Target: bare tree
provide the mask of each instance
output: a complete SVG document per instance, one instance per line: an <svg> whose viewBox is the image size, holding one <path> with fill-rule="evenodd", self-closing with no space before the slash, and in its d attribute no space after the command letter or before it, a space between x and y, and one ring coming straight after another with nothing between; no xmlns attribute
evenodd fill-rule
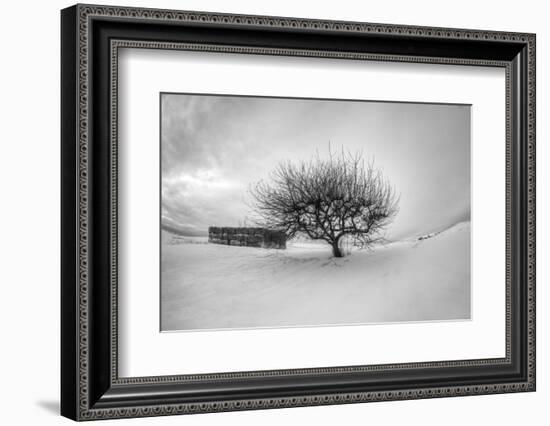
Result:
<svg viewBox="0 0 550 426"><path fill-rule="evenodd" d="M367 247L382 239L383 230L391 223L398 210L398 198L393 187L382 174L380 170L375 169L372 162L365 163L360 153L352 154L342 152L339 156L333 156L331 152L328 159L321 159L318 154L312 160L295 164L291 162L281 162L271 174L271 182L260 181L250 188L255 213L260 217L260 223L268 228L282 230L291 238L298 234L304 234L315 240L323 240L330 244L335 257L344 257L339 243L344 236L351 236L355 243Z"/></svg>

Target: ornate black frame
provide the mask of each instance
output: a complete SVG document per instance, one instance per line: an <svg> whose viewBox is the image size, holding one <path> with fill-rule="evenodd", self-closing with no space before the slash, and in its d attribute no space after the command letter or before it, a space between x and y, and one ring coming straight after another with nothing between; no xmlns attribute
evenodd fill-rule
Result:
<svg viewBox="0 0 550 426"><path fill-rule="evenodd" d="M84 5L77 5L61 11L62 43L62 106L61 129L62 190L61 377L61 414L75 420L82 420L283 407L527 391L535 391L535 35L530 34L237 15ZM179 376L119 378L117 364L117 79L117 51L122 47L216 51L273 55L294 55L350 59L494 66L506 68L507 137L506 286L507 339L505 358L422 363L332 367L300 370L283 370Z"/></svg>

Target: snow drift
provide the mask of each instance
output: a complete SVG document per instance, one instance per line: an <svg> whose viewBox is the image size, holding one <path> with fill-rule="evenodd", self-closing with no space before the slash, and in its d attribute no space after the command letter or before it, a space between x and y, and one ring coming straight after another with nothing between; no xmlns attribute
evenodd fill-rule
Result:
<svg viewBox="0 0 550 426"><path fill-rule="evenodd" d="M289 243L287 250L265 249L208 244L205 237L183 237L164 231L162 236L161 285L161 327L162 331L183 330L354 324L412 321L461 320L470 319L470 222L463 222L439 233L380 246L371 251L354 250L345 258L333 258L328 244L304 242Z"/></svg>

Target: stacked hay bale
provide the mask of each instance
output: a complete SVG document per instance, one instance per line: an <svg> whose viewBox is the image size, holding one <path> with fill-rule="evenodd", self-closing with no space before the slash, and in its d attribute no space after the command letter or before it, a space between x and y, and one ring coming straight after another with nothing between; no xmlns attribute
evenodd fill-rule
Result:
<svg viewBox="0 0 550 426"><path fill-rule="evenodd" d="M217 227L211 226L208 231L209 235L209 242L212 243L237 246L243 246L265 248L286 249L286 236L284 232L255 227Z"/></svg>

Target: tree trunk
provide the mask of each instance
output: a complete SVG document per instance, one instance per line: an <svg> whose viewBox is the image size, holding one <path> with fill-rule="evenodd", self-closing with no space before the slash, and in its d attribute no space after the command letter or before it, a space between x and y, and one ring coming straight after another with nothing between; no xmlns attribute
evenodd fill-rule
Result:
<svg viewBox="0 0 550 426"><path fill-rule="evenodd" d="M334 257L343 257L343 254L339 246L339 238L333 241L332 246L332 248Z"/></svg>

